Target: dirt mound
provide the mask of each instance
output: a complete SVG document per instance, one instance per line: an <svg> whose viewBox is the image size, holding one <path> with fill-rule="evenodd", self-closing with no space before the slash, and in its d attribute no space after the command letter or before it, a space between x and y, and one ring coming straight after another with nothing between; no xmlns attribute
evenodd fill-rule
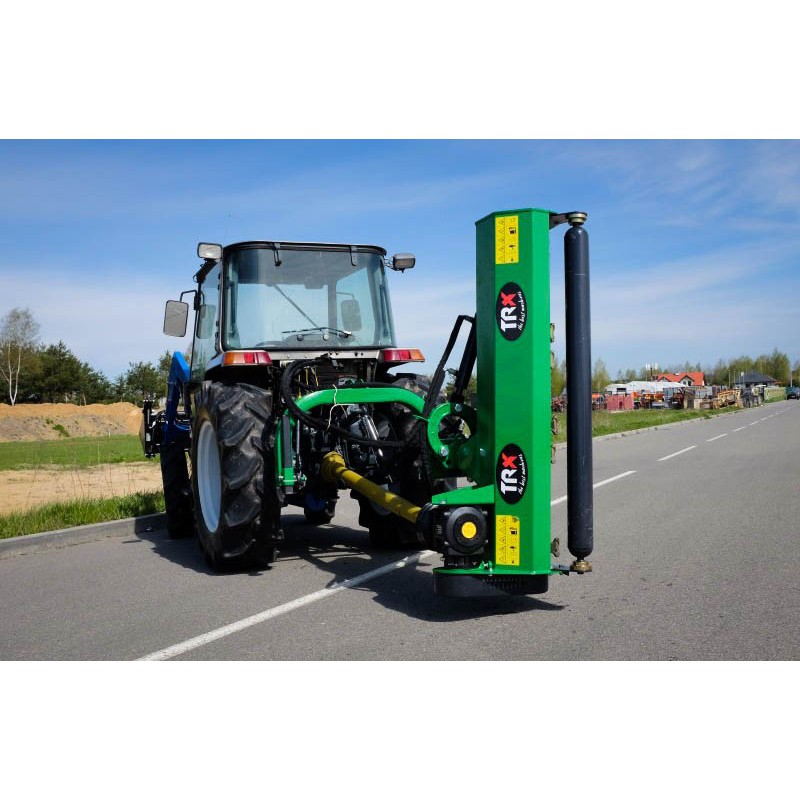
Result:
<svg viewBox="0 0 800 800"><path fill-rule="evenodd" d="M84 405L62 404L19 404L13 407L0 403L0 441L43 440L64 438L61 428L71 437L91 437L113 435L138 434L142 416L141 409L132 403L121 402L107 405L101 404Z"/></svg>

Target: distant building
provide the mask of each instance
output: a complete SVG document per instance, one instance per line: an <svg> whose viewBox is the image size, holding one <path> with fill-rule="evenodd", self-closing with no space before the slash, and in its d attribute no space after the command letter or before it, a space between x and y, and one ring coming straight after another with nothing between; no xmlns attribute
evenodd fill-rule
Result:
<svg viewBox="0 0 800 800"><path fill-rule="evenodd" d="M704 372L683 372L681 373L665 373L656 376L656 381L661 382L665 382L679 383L685 386L705 386L705 379Z"/></svg>
<svg viewBox="0 0 800 800"><path fill-rule="evenodd" d="M765 374L756 371L752 371L736 377L738 378L733 382L739 386L750 387L756 385L765 385L770 386L779 383L775 379Z"/></svg>

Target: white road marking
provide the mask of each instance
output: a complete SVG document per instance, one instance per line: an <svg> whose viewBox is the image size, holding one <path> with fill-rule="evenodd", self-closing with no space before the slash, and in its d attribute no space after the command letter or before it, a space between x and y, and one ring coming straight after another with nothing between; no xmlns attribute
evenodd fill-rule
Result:
<svg viewBox="0 0 800 800"><path fill-rule="evenodd" d="M736 429L735 428L733 432L737 432L742 430L747 426L743 426L741 427Z"/></svg>
<svg viewBox="0 0 800 800"><path fill-rule="evenodd" d="M710 439L706 440L708 442L712 442L724 437L728 435L724 433L722 434L717 436Z"/></svg>
<svg viewBox="0 0 800 800"><path fill-rule="evenodd" d="M665 461L679 455L689 451L696 448L696 444L692 446L688 447L681 450L658 459L658 461Z"/></svg>
<svg viewBox="0 0 800 800"><path fill-rule="evenodd" d="M593 484L593 488L598 488L625 477L629 475L635 474L636 471L627 471L608 479L606 479L597 483ZM564 495L551 501L551 506L557 505L567 500L569 495Z"/></svg>
<svg viewBox="0 0 800 800"><path fill-rule="evenodd" d="M374 578L415 563L427 556L436 555L435 551L425 550L350 579L337 583L318 591L243 619L209 632L137 659L139 661L161 661L166 660L243 630L301 607L326 598L344 589L360 585Z"/></svg>
<svg viewBox="0 0 800 800"><path fill-rule="evenodd" d="M594 484L592 488L598 488L620 479L627 476L635 473L636 471L630 470L632 471L627 471L611 478L604 480Z"/></svg>
<svg viewBox="0 0 800 800"><path fill-rule="evenodd" d="M748 424L751 426L757 424L759 424L760 421L763 421L761 420L757 420Z"/></svg>

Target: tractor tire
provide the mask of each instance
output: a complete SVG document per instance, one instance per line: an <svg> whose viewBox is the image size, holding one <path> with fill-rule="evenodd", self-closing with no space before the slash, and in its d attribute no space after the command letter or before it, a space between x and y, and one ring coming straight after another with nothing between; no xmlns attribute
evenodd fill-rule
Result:
<svg viewBox="0 0 800 800"><path fill-rule="evenodd" d="M180 443L173 442L161 449L160 456L167 528L169 538L183 538L193 535L195 531L192 497L192 487L188 469L186 452Z"/></svg>
<svg viewBox="0 0 800 800"><path fill-rule="evenodd" d="M192 443L194 512L198 541L209 566L216 571L230 571L264 567L274 560L277 534L274 507L270 497L265 499L265 488L271 491L274 480L265 480L265 475L272 475L271 460L264 458L271 448L272 396L270 392L250 384L225 384L205 380L196 396Z"/></svg>

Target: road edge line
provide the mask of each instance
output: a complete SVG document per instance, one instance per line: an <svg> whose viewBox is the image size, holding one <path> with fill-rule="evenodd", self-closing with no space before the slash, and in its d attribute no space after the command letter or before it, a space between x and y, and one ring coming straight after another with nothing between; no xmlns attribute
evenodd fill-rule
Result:
<svg viewBox="0 0 800 800"><path fill-rule="evenodd" d="M54 549L116 537L121 537L165 528L165 513L159 513L103 522L63 529L0 539L0 559L12 556Z"/></svg>

